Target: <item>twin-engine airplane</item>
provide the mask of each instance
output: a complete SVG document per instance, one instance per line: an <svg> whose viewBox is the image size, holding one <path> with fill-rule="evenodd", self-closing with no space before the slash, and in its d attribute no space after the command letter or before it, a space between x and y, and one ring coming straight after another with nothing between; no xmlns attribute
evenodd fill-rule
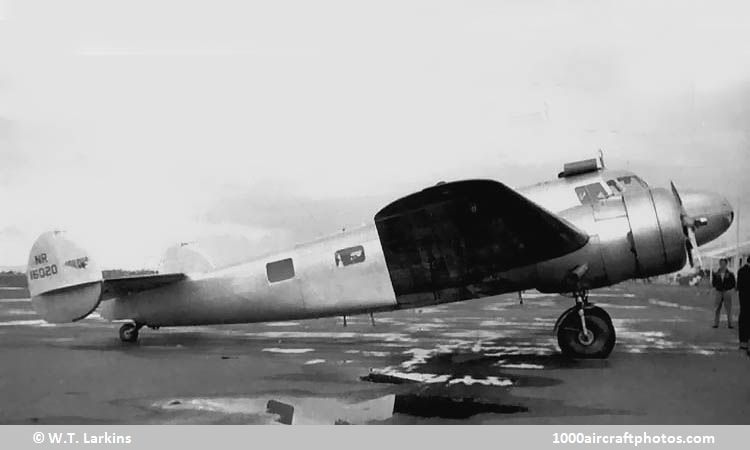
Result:
<svg viewBox="0 0 750 450"><path fill-rule="evenodd" d="M587 291L629 279L649 277L678 271L697 251L697 247L718 237L732 224L734 214L730 204L718 195L705 192L684 193L682 199L676 189L651 188L632 172L611 170L595 159L566 164L558 179L516 190L492 180L466 180L439 184L394 201L378 212L370 224L227 268L214 268L209 259L188 245L173 248L160 274L103 280L101 271L84 250L59 231L43 233L31 248L27 273L32 305L47 322L60 323L83 319L100 306L101 317L123 323L119 333L122 342L136 342L141 326L157 327L261 322L359 314L429 306L530 289L543 292L573 294L576 304L562 313L554 329L562 352L573 357L606 358L615 345L615 330L607 312L588 302Z"/></svg>

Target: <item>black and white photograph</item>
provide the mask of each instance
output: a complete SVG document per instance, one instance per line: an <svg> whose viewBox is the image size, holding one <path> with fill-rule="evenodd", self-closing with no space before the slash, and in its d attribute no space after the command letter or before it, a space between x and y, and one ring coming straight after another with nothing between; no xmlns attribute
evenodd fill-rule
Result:
<svg viewBox="0 0 750 450"><path fill-rule="evenodd" d="M750 5L742 1L547 0L253 1L229 0L0 0L0 430L19 430L24 444L145 444L103 425L491 425L497 436L514 425L542 425L543 442L552 444L621 443L590 434L586 426L750 425ZM685 429L641 443L716 444L714 432ZM92 426L96 433L47 433L51 426Z"/></svg>

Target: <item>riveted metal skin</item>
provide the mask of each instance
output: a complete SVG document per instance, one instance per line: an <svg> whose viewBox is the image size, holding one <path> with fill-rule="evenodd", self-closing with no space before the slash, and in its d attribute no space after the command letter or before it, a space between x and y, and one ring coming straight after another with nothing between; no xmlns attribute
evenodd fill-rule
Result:
<svg viewBox="0 0 750 450"><path fill-rule="evenodd" d="M537 265L535 287L545 292L565 292L580 288L590 289L614 284L631 278L643 278L677 271L686 264L686 254L679 207L672 195L665 189L658 188L635 192L626 196L612 198L594 205L585 205L561 212L560 215L591 235L588 244L577 251L552 260L545 261ZM582 262L589 264L589 269L578 286L566 285L566 274Z"/></svg>
<svg viewBox="0 0 750 450"><path fill-rule="evenodd" d="M30 254L29 272L32 302L44 319L57 322L77 320L93 311L103 299L100 309L103 318L155 326L166 326L241 323L346 315L415 307L464 300L534 288L544 292L564 292L608 286L624 280L673 272L685 265L686 258L680 208L667 189L641 189L552 212L544 207L562 199L567 206L576 200L575 183L590 182L599 172L561 179L556 185L539 185L520 193L492 180L471 180L442 184L401 198L382 209L371 223L230 267L215 268L201 258L192 258L194 271L114 280L101 280L101 273L81 248L54 235L42 235ZM52 259L44 260L43 253L65 267L66 277L47 277L46 268ZM269 277L269 267L289 259L291 266L277 277ZM584 264L588 269L573 281L571 273Z"/></svg>
<svg viewBox="0 0 750 450"><path fill-rule="evenodd" d="M672 272L681 269L686 263L685 240L679 207L673 195L664 189L651 189L646 191L640 191L623 197L632 234L633 250L636 262L636 277L641 278Z"/></svg>

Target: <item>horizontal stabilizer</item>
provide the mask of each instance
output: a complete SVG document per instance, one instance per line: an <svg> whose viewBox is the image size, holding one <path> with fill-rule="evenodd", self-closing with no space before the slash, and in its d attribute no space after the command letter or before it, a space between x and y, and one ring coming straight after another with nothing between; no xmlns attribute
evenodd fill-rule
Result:
<svg viewBox="0 0 750 450"><path fill-rule="evenodd" d="M180 273L172 274L158 274L107 279L103 281L102 300L118 297L124 297L135 293L154 289L178 282L185 279L187 275Z"/></svg>
<svg viewBox="0 0 750 450"><path fill-rule="evenodd" d="M157 288L183 280L186 276L180 273L149 275L104 280L100 269L86 251L61 231L51 231L42 234L34 243L30 253L27 270L27 279L33 309L47 322L56 323L73 322L84 318L93 312L104 299L127 296L134 293Z"/></svg>

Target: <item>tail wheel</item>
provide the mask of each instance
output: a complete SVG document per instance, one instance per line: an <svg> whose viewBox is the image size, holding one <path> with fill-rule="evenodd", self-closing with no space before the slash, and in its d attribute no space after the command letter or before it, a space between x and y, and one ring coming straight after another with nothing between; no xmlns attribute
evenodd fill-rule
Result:
<svg viewBox="0 0 750 450"><path fill-rule="evenodd" d="M122 342L134 343L138 341L139 328L136 324L130 323L125 323L120 327L119 332L119 336Z"/></svg>
<svg viewBox="0 0 750 450"><path fill-rule="evenodd" d="M572 308L564 313L559 324L557 332L558 345L564 355L576 358L607 358L614 347L616 339L615 330L610 317L603 309L593 306L584 309L584 316L587 330L584 332L578 312L578 308Z"/></svg>

